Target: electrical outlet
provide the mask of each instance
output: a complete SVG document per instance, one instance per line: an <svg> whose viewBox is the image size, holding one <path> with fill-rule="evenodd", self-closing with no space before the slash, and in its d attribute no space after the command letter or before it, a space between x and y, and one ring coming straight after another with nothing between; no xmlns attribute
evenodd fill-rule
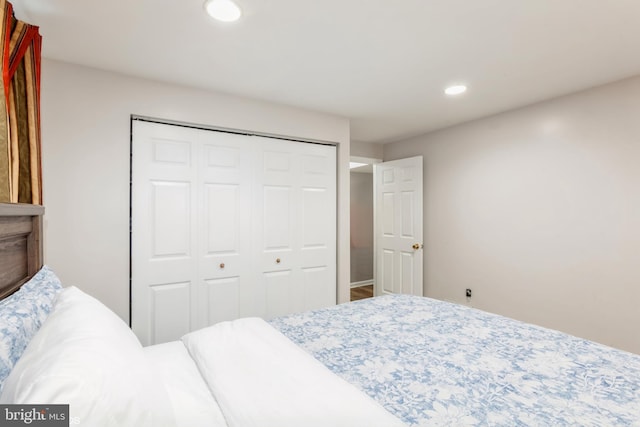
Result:
<svg viewBox="0 0 640 427"><path fill-rule="evenodd" d="M465 292L467 298L471 298L472 296L472 290L468 288L467 288Z"/></svg>

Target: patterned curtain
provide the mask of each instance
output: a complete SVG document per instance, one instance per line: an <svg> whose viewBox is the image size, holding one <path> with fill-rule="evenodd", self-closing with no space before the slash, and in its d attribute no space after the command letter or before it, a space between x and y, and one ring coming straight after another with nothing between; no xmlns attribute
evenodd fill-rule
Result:
<svg viewBox="0 0 640 427"><path fill-rule="evenodd" d="M0 0L0 53L2 72L0 104L0 202L42 204L41 159L40 146L40 68L42 39L37 28L14 18L12 5L5 0Z"/></svg>

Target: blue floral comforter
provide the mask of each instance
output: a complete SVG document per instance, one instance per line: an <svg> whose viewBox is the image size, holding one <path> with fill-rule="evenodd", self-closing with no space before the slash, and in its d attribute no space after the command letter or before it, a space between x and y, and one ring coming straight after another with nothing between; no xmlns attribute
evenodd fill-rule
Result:
<svg viewBox="0 0 640 427"><path fill-rule="evenodd" d="M640 356L621 351L562 333L462 306L421 297L396 295L369 299L310 312L273 319L270 323L337 374L358 387L407 424L419 426L640 426Z"/></svg>

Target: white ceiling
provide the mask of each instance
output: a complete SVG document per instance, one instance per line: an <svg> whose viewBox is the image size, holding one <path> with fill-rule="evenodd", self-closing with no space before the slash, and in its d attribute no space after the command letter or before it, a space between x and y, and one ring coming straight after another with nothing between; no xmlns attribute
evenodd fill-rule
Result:
<svg viewBox="0 0 640 427"><path fill-rule="evenodd" d="M204 14L202 0L13 0L17 17L41 27L45 57L149 78L286 104L350 118L353 140L368 142L390 142L616 80L640 74L640 0L236 0L245 14L237 23L218 23ZM470 88L464 96L449 98L442 93L446 84L465 82Z"/></svg>

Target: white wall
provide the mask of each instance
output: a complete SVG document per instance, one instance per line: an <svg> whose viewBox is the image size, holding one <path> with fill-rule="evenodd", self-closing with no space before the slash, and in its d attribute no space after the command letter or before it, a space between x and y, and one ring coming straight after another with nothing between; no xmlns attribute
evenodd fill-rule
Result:
<svg viewBox="0 0 640 427"><path fill-rule="evenodd" d="M478 308L554 328L634 352L640 353L640 225L640 76L405 141L384 145L384 160L390 160L422 154L425 160L424 189L425 211L425 291L427 296L463 302L465 287L473 290L472 304Z"/></svg>
<svg viewBox="0 0 640 427"><path fill-rule="evenodd" d="M351 156L363 157L377 159L382 159L384 151L384 148L382 144L371 143L356 141L351 141L350 148L350 152Z"/></svg>
<svg viewBox="0 0 640 427"><path fill-rule="evenodd" d="M43 186L45 207L45 261L59 274L66 285L75 285L100 299L126 321L129 317L129 182L130 116L134 114L179 121L338 143L338 293L340 302L349 301L349 123L347 119L268 103L150 81L45 59L42 68L42 92Z"/></svg>

